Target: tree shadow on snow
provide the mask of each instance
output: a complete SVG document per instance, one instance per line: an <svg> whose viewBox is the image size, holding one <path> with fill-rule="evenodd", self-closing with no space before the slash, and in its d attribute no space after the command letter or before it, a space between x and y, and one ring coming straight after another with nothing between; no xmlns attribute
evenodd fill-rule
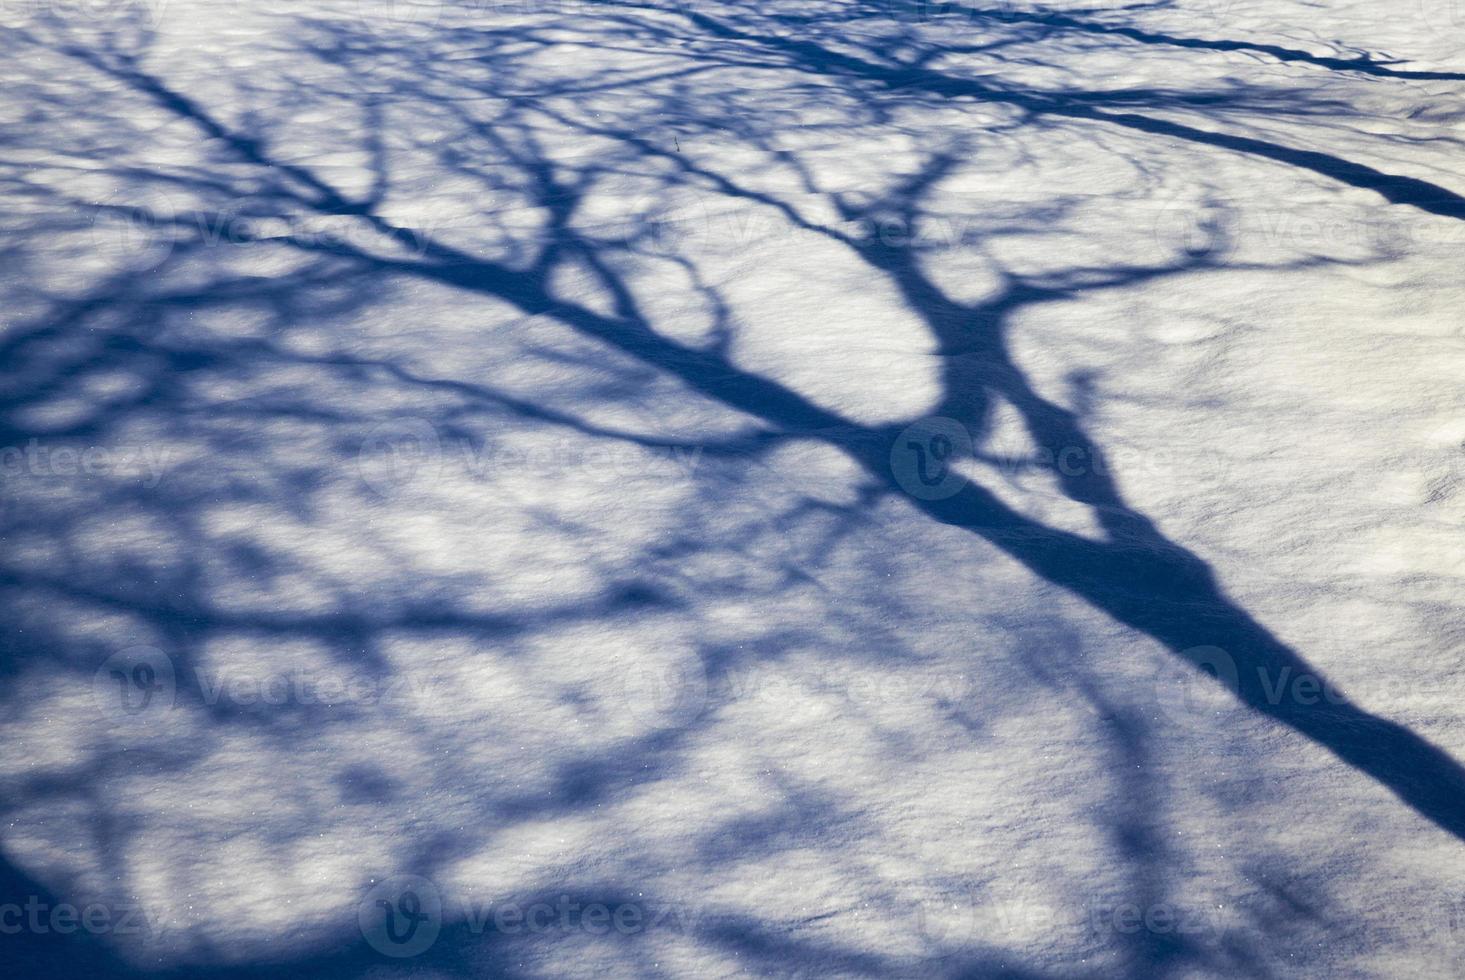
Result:
<svg viewBox="0 0 1465 980"><path fill-rule="evenodd" d="M1101 44L1266 54L1284 63L1389 79L1459 80L1453 73L1400 71L1366 58L1323 58L1275 45L1191 39L1068 15L962 10L978 37L955 64L923 21L880 6L770 14L752 5L591 4L574 23L525 17L486 28L449 17L396 38L355 19L298 18L271 87L255 72L229 102L172 83L141 24L79 32L56 20L14 34L7 46L70 68L76 81L22 93L36 108L7 144L66 147L49 181L6 168L6 193L37 204L26 245L87 249L77 214L145 223L144 264L102 269L48 293L36 286L0 343L10 373L0 410L4 446L176 443L187 462L165 482L105 478L51 498L18 483L3 517L12 551L0 583L24 627L7 635L1 669L9 682L90 678L119 645L164 649L201 733L100 748L63 776L5 774L8 816L27 819L141 774L185 780L227 733L283 757L327 732L379 737L366 708L212 698L201 671L227 636L324 650L325 661L386 683L404 671L396 645L403 635L528 651L538 634L680 618L696 624L698 670L790 662L819 632L790 618L745 643L716 641L708 607L820 585L820 563L891 504L976 539L1214 678L1252 711L1312 740L1446 832L1465 839L1465 771L1447 754L1404 726L1341 698L1304 698L1281 680L1322 674L1225 593L1210 566L1126 500L1112 474L1094 467L1054 475L1062 497L1091 516L1099 534L1082 534L1040 519L974 478L952 493L911 496L892 459L919 460L935 481L989 451L999 409L1012 408L1033 445L1104 457L1083 413L1046 396L1012 351L1014 318L1033 310L1228 266L1219 251L1174 249L1157 260L998 269L996 287L978 300L959 298L930 272L922 249L867 230L918 226L983 139L1165 139L1310 173L1437 216L1465 219L1465 199L1441 185L1279 139L1205 128L1285 105L1306 120L1306 91L1229 86L1110 90L1006 81L1003 69ZM507 526L482 533L497 578L424 563L413 543L383 532L357 558L331 568L292 544L373 497L342 494L337 471L383 425L424 421L441 448L494 427L536 427L593 443L694 450L719 479L640 546L632 568L598 558L576 518L503 495ZM683 191L770 216L888 287L931 339L941 393L925 416L958 421L973 438L968 457L916 417L872 425L740 360L736 307L696 251L667 247L650 212ZM553 971L553 940L516 938L446 915L432 948L397 964L356 926L302 928L268 960L188 934L170 960L122 953L104 938L25 932L4 948L10 962L53 976L362 976L397 967L411 975L531 976ZM461 744L410 715L397 719L442 784L466 787L464 808L489 829L594 813L684 771L719 708L712 708L584 748L556 746L533 787L486 785ZM1021 963L998 940L971 936L932 959L891 953L820 926L723 911L684 925L683 941L756 973L877 976L1073 976L1065 964ZM1133 709L1112 706L1088 663L1071 669L1124 779L1108 826L1138 895L1158 903L1170 887L1164 829L1149 815L1148 759L1164 753ZM385 319L402 331L424 328L394 303L414 290L437 290L504 320L552 325L555 338L484 335L483 379L396 352L369 330L347 349L299 328ZM891 172L853 192L824 188L791 137L906 125L912 111L990 110L991 132L933 131L915 169ZM804 501L785 514L742 513L738 490L796 445L829 449L860 471L855 502ZM708 828L697 854L709 867L813 845L780 838L780 827L858 824L839 804L790 784L770 817ZM1154 930L1094 946L1138 976L1257 962L1234 936L1207 947ZM517 599L514 537L565 544L591 586L557 603ZM680 572L706 554L725 567L758 567L751 544L777 522L811 557L768 581L703 580L689 587ZM333 773L348 821L410 807L412 766L376 773L367 764ZM426 227L393 217L394 200L439 189L493 203L469 226ZM144 843L94 817L88 828L115 902L141 893L128 871ZM442 828L424 830L391 870L434 877L478 846ZM642 261L676 273L705 327L690 339L638 277ZM638 976L679 975L660 936L637 929L605 956ZM1059 196L983 217L983 240L1040 232L1069 206ZM351 167L290 158L292 111L315 101L323 146L359 161ZM5 860L4 891L53 906L83 883L58 882ZM649 901L643 883L613 877L573 898L612 909ZM793 181L769 181L683 148L715 139ZM647 204L616 221L595 216L605 186L642 188ZM848 658L908 655L900 631L854 619L873 646ZM65 177L79 159L123 189L107 200ZM772 79L772 93L718 83L718 71ZM404 111L440 135L429 138L386 121ZM658 425L679 404L697 404L691 425ZM177 162L158 148L200 146L201 161ZM324 218L345 222L350 234L308 234ZM515 362L549 366L516 384ZM595 701L589 681L561 697ZM578 65L571 49L612 59ZM462 527L423 530L454 542Z"/></svg>

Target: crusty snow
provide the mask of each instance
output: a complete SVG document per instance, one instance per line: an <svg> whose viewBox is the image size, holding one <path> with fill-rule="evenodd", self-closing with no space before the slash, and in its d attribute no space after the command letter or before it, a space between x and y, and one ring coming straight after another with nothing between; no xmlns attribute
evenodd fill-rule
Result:
<svg viewBox="0 0 1465 980"><path fill-rule="evenodd" d="M1456 977L1465 958L1465 13L1462 0L1197 0L933 3L928 0L0 0L0 964L10 976L95 978Z"/></svg>

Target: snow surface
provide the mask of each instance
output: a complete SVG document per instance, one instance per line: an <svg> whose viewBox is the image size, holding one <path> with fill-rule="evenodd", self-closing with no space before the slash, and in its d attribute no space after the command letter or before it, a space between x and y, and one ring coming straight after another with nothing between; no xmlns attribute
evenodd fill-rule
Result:
<svg viewBox="0 0 1465 980"><path fill-rule="evenodd" d="M0 959L16 977L1447 977L1465 960L1465 285L1465 4L1201 0L1064 3L423 0L1 0L0 586L7 614L0 663Z"/></svg>

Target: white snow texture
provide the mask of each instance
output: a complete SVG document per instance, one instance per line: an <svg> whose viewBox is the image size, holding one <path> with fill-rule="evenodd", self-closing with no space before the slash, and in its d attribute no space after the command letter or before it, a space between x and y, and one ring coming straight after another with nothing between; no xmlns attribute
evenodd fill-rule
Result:
<svg viewBox="0 0 1465 980"><path fill-rule="evenodd" d="M10 976L111 978L1451 977L1465 953L1465 0L970 0L0 0L0 965Z"/></svg>

